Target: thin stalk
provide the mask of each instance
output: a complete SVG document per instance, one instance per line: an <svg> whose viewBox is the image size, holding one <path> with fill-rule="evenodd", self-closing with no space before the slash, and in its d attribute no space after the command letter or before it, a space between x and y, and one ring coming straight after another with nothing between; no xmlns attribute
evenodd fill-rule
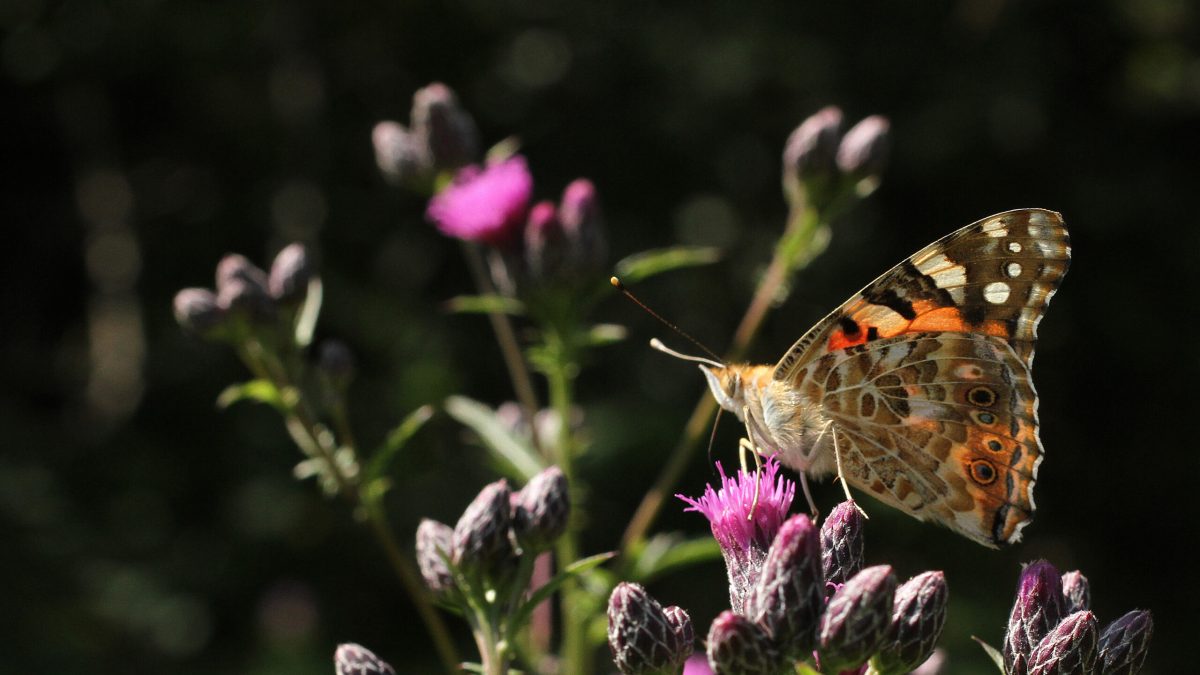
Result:
<svg viewBox="0 0 1200 675"><path fill-rule="evenodd" d="M460 662L446 625L434 607L412 563L404 554L387 522L382 510L368 506L365 510L371 530L417 610L431 637L444 669L449 673L458 672ZM338 486L338 493L348 501L352 508L366 506L362 501L352 478L345 475L333 456L334 449L323 442L319 424L300 395L286 407L285 424L295 440L309 456L319 457L326 463ZM279 391L295 390L287 374L281 364L272 362L267 351L256 340L249 340L245 347L238 350L247 366L255 376L270 381Z"/></svg>
<svg viewBox="0 0 1200 675"><path fill-rule="evenodd" d="M535 416L539 407L530 372L520 349L510 317L502 312L488 311L488 317L498 341L504 361L527 426L531 431L531 442L538 453L545 456L535 429ZM490 279L479 247L468 242L463 242L463 249L471 273L477 287L482 294L494 294L496 291Z"/></svg>
<svg viewBox="0 0 1200 675"><path fill-rule="evenodd" d="M788 223L776 246L773 256L735 333L726 362L734 361L743 357L773 306L783 285L791 275L811 259L807 254L821 222L816 211L798 204L789 215ZM716 403L706 390L697 403L685 426L683 434L651 488L647 492L630 521L622 538L622 552L627 553L634 546L642 542L657 516L665 500L673 490L683 472L706 437L711 419L717 408Z"/></svg>

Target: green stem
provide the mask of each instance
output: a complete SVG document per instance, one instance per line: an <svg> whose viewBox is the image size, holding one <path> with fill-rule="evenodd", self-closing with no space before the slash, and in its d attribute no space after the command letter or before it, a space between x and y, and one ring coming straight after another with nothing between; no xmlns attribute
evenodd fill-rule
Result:
<svg viewBox="0 0 1200 675"><path fill-rule="evenodd" d="M800 204L795 207L789 215L788 223L776 246L773 257L735 333L726 363L743 357L771 310L776 304L781 290L790 276L807 265L813 256L812 245L823 221L815 210ZM642 543L663 505L705 437L717 405L706 391L697 403L685 426L683 434L651 488L647 492L630 521L622 538L622 552L627 554L632 548Z"/></svg>

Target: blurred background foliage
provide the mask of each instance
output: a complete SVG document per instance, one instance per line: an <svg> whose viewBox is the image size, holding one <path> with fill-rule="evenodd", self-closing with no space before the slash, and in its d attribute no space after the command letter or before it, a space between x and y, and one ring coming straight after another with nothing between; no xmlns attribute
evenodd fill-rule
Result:
<svg viewBox="0 0 1200 675"><path fill-rule="evenodd" d="M727 252L720 264L658 277L638 288L645 300L718 351L725 346L787 213L779 189L779 154L788 131L823 104L840 104L851 120L876 112L892 119L893 157L880 191L835 226L829 251L806 271L751 353L772 362L815 320L889 265L952 229L997 211L1032 205L1060 210L1073 232L1075 262L1042 327L1036 370L1047 456L1037 490L1039 513L1023 544L997 553L869 503L868 563L891 561L902 575L944 567L950 587L950 673L990 672L972 633L998 644L1021 562L1041 556L1091 577L1097 614L1106 622L1134 606L1153 609L1157 626L1147 672L1174 672L1190 656L1200 592L1182 556L1197 531L1195 412L1197 227L1194 200L1200 177L1200 8L1186 0L689 3L484 0L325 3L7 0L0 9L4 176L0 193L7 244L0 267L0 521L7 610L0 614L0 672L329 673L336 642L361 641L405 672L429 672L436 662L380 552L344 509L289 476L298 456L274 412L262 405L216 410L215 395L245 374L231 352L183 335L170 315L171 296L181 286L208 285L218 257L235 250L263 263L289 240L307 241L321 259L327 299L318 335L342 338L357 351L361 373L351 391L354 420L367 447L414 407L460 392L496 405L513 396L483 317L445 314L441 303L472 288L457 246L424 222L419 198L385 186L374 166L369 131L379 119L405 119L413 90L436 79L454 87L490 142L519 135L542 197L553 198L578 175L595 181L605 209L613 257L673 243L717 245ZM593 438L579 471L591 479L584 554L610 550L704 387L694 368L647 349L644 341L665 331L614 293L596 318L629 325L632 339L601 351L579 382ZM406 542L423 514L451 522L493 472L456 424L441 416L407 448L388 504ZM654 583L656 597L688 608L703 627L725 604L724 571L718 561ZM669 506L656 529L703 532L703 520ZM712 473L699 459L678 489L695 495ZM737 430L726 424L715 454L732 463ZM826 482L816 497L831 506L840 491Z"/></svg>

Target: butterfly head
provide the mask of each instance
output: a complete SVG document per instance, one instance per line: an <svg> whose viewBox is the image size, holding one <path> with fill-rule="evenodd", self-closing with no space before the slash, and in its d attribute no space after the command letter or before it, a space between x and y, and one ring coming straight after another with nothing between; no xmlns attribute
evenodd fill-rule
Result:
<svg viewBox="0 0 1200 675"><path fill-rule="evenodd" d="M744 408L746 404L743 373L744 367L734 366L713 366L700 363L699 367L707 382L714 398L721 407L728 411L735 413L740 419Z"/></svg>

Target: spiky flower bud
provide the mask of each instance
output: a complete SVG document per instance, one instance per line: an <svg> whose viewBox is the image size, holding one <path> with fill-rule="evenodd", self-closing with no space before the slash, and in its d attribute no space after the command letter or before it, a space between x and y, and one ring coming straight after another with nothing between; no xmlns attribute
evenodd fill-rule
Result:
<svg viewBox="0 0 1200 675"><path fill-rule="evenodd" d="M886 164L889 150L889 135L890 124L887 118L877 115L873 115L863 119L850 129L841 140L836 159L838 167L842 172L855 179L879 175Z"/></svg>
<svg viewBox="0 0 1200 675"><path fill-rule="evenodd" d="M216 296L211 290L200 288L187 288L178 292L175 297L173 303L174 314L177 321L183 328L199 336L208 336L224 324L225 318L225 313L218 305Z"/></svg>
<svg viewBox="0 0 1200 675"><path fill-rule="evenodd" d="M1148 652L1149 642L1153 632L1153 621L1151 613L1146 610L1134 610L1117 619L1103 629L1099 639L1099 655L1098 662L1099 670L1102 675L1134 675L1139 672Z"/></svg>
<svg viewBox="0 0 1200 675"><path fill-rule="evenodd" d="M523 489L512 495L512 527L520 546L534 552L546 549L563 534L567 526L570 508L567 479L561 469L556 466L551 466L535 475Z"/></svg>
<svg viewBox="0 0 1200 675"><path fill-rule="evenodd" d="M452 561L466 573L479 572L486 575L493 573L512 556L513 552L509 537L510 523L510 490L506 481L502 479L484 487L466 509L455 526L452 537Z"/></svg>
<svg viewBox="0 0 1200 675"><path fill-rule="evenodd" d="M569 248L569 259L576 265L582 266L585 270L594 268L603 263L605 252L605 242L603 222L595 185L587 178L579 178L567 185L563 192L557 217L561 223L566 236Z"/></svg>
<svg viewBox="0 0 1200 675"><path fill-rule="evenodd" d="M1098 631L1096 617L1089 611L1080 611L1072 614L1062 621L1039 642L1030 655L1028 669L1029 675L1091 675L1094 671L1097 654Z"/></svg>
<svg viewBox="0 0 1200 675"><path fill-rule="evenodd" d="M777 675L783 668L784 660L765 630L748 619L727 609L713 621L707 639L707 651L708 661L714 675Z"/></svg>
<svg viewBox="0 0 1200 675"><path fill-rule="evenodd" d="M836 584L844 583L862 569L864 557L863 517L861 512L853 501L846 501L837 505L822 524L820 531L821 553L823 573L826 582Z"/></svg>
<svg viewBox="0 0 1200 675"><path fill-rule="evenodd" d="M1023 657L1024 664L1028 664L1033 648L1063 617L1065 608L1060 575L1053 565L1045 561L1035 561L1024 568L1019 581L1017 597L1010 614L1002 651L1007 672L1011 675L1025 675L1026 670L1017 657Z"/></svg>
<svg viewBox="0 0 1200 675"><path fill-rule="evenodd" d="M948 596L948 588L942 571L929 571L916 576L902 584L895 593L891 620L883 646L871 660L872 665L880 675L909 673L927 660L932 654L944 628Z"/></svg>
<svg viewBox="0 0 1200 675"><path fill-rule="evenodd" d="M337 675L395 675L395 670L386 662L364 647L351 643L345 643L338 646L335 652L334 661Z"/></svg>
<svg viewBox="0 0 1200 675"><path fill-rule="evenodd" d="M882 646L888 628L891 622L896 581L892 568L886 565L864 568L848 581L831 598L820 621L818 653L823 672L837 672L861 665Z"/></svg>
<svg viewBox="0 0 1200 675"><path fill-rule="evenodd" d="M747 608L747 616L766 629L782 652L791 659L797 660L811 653L816 644L817 629L821 613L824 609L824 585L821 574L819 533L807 515L800 514L792 517L781 526L770 548L759 581L756 585Z"/></svg>
<svg viewBox="0 0 1200 675"><path fill-rule="evenodd" d="M473 119L461 106L453 90L445 84L434 82L414 93L411 120L412 128L427 145L429 158L435 171L455 170L474 162L479 156L479 132Z"/></svg>
<svg viewBox="0 0 1200 675"><path fill-rule="evenodd" d="M268 279L268 287L271 297L283 304L298 304L304 299L313 272L305 246L299 243L292 243L281 250L276 256L272 264Z"/></svg>
<svg viewBox="0 0 1200 675"><path fill-rule="evenodd" d="M566 236L553 202L544 201L536 204L531 208L524 232L525 247L524 256L525 262L531 276L535 279L547 279L563 271L566 264Z"/></svg>
<svg viewBox="0 0 1200 675"><path fill-rule="evenodd" d="M681 665L690 651L690 644L684 650L679 641L679 634L660 604L640 584L623 582L615 588L610 596L608 608L608 641L615 665L625 675L637 675L655 673Z"/></svg>
<svg viewBox="0 0 1200 675"><path fill-rule="evenodd" d="M447 525L431 519L422 519L416 534L416 556L421 575L429 589L439 596L454 588L454 579L446 560L451 554L452 548L453 530Z"/></svg>
<svg viewBox="0 0 1200 675"><path fill-rule="evenodd" d="M693 624L687 612L678 606L669 606L664 609L665 616L676 636L678 645L678 652L676 665L681 665L691 656L695 639Z"/></svg>
<svg viewBox="0 0 1200 675"><path fill-rule="evenodd" d="M402 185L416 185L428 178L428 160L422 140L415 134L397 122L385 121L376 124L372 132L372 140L377 165L384 177L391 183Z"/></svg>
<svg viewBox="0 0 1200 675"><path fill-rule="evenodd" d="M1062 575L1061 580L1063 590L1065 614L1069 614L1090 609L1090 586L1087 578L1078 571L1071 571Z"/></svg>

